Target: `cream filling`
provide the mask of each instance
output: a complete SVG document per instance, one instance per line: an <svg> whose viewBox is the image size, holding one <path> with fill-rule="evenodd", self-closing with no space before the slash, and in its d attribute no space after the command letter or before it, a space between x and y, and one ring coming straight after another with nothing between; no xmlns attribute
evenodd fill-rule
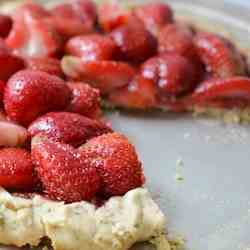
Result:
<svg viewBox="0 0 250 250"><path fill-rule="evenodd" d="M150 241L154 243L158 250L170 250L170 246L164 235L165 221L164 215L150 196L149 192L143 188L139 188L130 191L122 197L114 197L109 199L102 207L98 208L87 202L82 202L70 204L65 204L61 202L56 202L45 199L38 195L31 199L26 199L14 196L0 188L0 244L13 245L20 247L28 244L32 246L38 246L42 238L47 237L51 240L53 248L57 250L127 250L136 242Z"/></svg>

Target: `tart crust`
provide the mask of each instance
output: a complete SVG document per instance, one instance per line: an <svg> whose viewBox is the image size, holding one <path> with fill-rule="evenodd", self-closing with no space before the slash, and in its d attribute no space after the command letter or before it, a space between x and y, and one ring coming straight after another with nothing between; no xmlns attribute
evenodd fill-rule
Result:
<svg viewBox="0 0 250 250"><path fill-rule="evenodd" d="M37 195L30 199L26 199L14 196L3 189L0 189L0 243L8 245L14 245L19 247L27 245L38 246L42 238L49 238L55 250L122 250L128 250L134 243L148 241L156 245L158 250L170 250L170 246L164 234L165 222L165 217L151 197L148 191L143 188L138 188L130 191L122 197L114 197L109 199L102 207L98 208L87 202L83 202L68 204L48 200Z"/></svg>

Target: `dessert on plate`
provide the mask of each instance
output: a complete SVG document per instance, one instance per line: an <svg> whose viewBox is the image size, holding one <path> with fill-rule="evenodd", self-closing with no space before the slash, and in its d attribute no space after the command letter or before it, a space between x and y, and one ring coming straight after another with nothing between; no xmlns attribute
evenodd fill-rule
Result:
<svg viewBox="0 0 250 250"><path fill-rule="evenodd" d="M16 1L14 10L12 2L2 7L0 18L0 109L0 243L19 247L30 246L50 245L56 250L127 250L136 243L147 241L155 245L158 250L170 250L171 246L165 234L165 217L144 186L145 180L142 164L134 147L125 136L115 132L103 117L102 109L103 105L127 109L144 110L159 109L178 113L192 111L225 117L232 116L239 121L250 121L250 85L249 70L246 57L232 42L222 36L197 29L189 24L177 21L170 6L165 3L155 2L137 6L126 6L114 1L96 4L90 0L72 0L63 3L56 1L49 8L30 1Z"/></svg>

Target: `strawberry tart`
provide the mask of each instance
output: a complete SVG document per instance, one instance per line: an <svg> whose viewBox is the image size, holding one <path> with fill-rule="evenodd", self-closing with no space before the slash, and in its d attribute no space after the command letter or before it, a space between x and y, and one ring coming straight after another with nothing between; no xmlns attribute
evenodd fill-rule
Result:
<svg viewBox="0 0 250 250"><path fill-rule="evenodd" d="M153 109L175 112L195 112L223 118L233 117L239 122L250 122L250 86L249 69L246 57L232 42L222 36L197 29L189 24L177 21L170 6L164 3L154 2L138 6L126 7L114 1L97 5L90 0L73 0L46 7L30 1L24 3L19 1L2 6L0 17L0 109L0 244L33 247L50 245L56 250L127 250L136 243L147 241L155 245L158 250L170 250L171 246L166 236L165 227L165 217L144 186L145 180L142 164L134 147L125 136L115 132L103 118L102 110L104 106L147 111Z"/></svg>

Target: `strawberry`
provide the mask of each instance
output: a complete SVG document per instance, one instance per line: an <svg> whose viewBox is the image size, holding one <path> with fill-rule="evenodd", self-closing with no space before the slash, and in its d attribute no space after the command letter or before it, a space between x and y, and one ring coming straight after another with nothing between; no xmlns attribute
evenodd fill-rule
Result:
<svg viewBox="0 0 250 250"><path fill-rule="evenodd" d="M97 12L96 7L93 1L89 0L73 0L68 3L65 3L57 5L50 11L53 17L53 24L57 30L63 37L68 38L70 37L89 33L94 31L96 21L97 17Z"/></svg>
<svg viewBox="0 0 250 250"><path fill-rule="evenodd" d="M14 123L9 121L4 120L0 120L0 146L9 147L13 147L24 146L27 141L28 137L28 132L25 128Z"/></svg>
<svg viewBox="0 0 250 250"><path fill-rule="evenodd" d="M2 106L4 92L5 88L5 82L4 82L0 80L0 102Z"/></svg>
<svg viewBox="0 0 250 250"><path fill-rule="evenodd" d="M24 61L20 58L10 53L3 52L0 48L0 65L1 69L0 74L0 80L5 81L6 81L15 73L20 70L24 68Z"/></svg>
<svg viewBox="0 0 250 250"><path fill-rule="evenodd" d="M159 34L159 45L158 49L159 53L170 52L174 52L179 54L183 56L186 56L191 59L196 53L196 49L193 42L193 33L191 29L189 27L174 23L176 24L169 24L162 28L160 33Z"/></svg>
<svg viewBox="0 0 250 250"><path fill-rule="evenodd" d="M11 54L12 52L12 51L7 45L4 39L0 38L0 54Z"/></svg>
<svg viewBox="0 0 250 250"><path fill-rule="evenodd" d="M137 7L134 12L137 17L142 21L147 29L154 34L157 35L161 28L165 26L165 25L173 22L173 13L172 9L168 5L164 3L156 2L157 3L152 2L152 3L145 4Z"/></svg>
<svg viewBox="0 0 250 250"><path fill-rule="evenodd" d="M30 190L33 186L33 180L34 170L31 158L30 152L23 149L13 148L5 148L0 150L0 186L12 190Z"/></svg>
<svg viewBox="0 0 250 250"><path fill-rule="evenodd" d="M40 6L33 3L26 3L16 10L16 12L13 18L13 27L11 31L6 40L7 45L14 50L15 54L25 57L33 56L38 57L45 57L55 55L61 49L62 43L61 37L59 35L52 25L50 20L51 18L50 14L44 9Z"/></svg>
<svg viewBox="0 0 250 250"><path fill-rule="evenodd" d="M122 195L132 189L142 186L144 182L144 177L142 167L137 155L135 149L132 144L130 144L126 137L117 133L109 133L89 140L86 144L79 148L80 154L85 156L89 161L92 167L96 168L101 178L102 184L102 194L109 196Z"/></svg>
<svg viewBox="0 0 250 250"><path fill-rule="evenodd" d="M118 48L113 40L109 37L98 34L93 34L91 35L87 35L74 37L70 39L67 43L65 48L66 52L67 53L74 56L78 56L85 60L112 60L116 54Z"/></svg>
<svg viewBox="0 0 250 250"><path fill-rule="evenodd" d="M0 37L1 37L5 38L9 33L12 27L12 21L11 17L6 15L0 14Z"/></svg>
<svg viewBox="0 0 250 250"><path fill-rule="evenodd" d="M69 82L68 85L70 88L72 92L72 98L70 103L67 107L66 110L70 112L76 113L92 118L97 118L100 116L101 112L100 103L101 101L100 94L99 90L94 88L89 85L82 82Z"/></svg>
<svg viewBox="0 0 250 250"><path fill-rule="evenodd" d="M237 76L239 77L234 77L226 79L211 79L204 82L199 85L195 90L191 98L193 103L197 105L202 105L206 104L229 108L238 107L236 106L244 107L250 105L250 79L246 77L241 77Z"/></svg>
<svg viewBox="0 0 250 250"><path fill-rule="evenodd" d="M196 84L195 79L196 75L195 73L195 69L191 62L186 58L180 55L173 53L166 53L168 54L163 54L159 56L151 58L142 65L141 70L142 75L147 79L154 80L158 87L161 95L166 97L177 96L191 90L194 86Z"/></svg>
<svg viewBox="0 0 250 250"><path fill-rule="evenodd" d="M84 143L91 138L97 136L101 135L105 133L111 132L112 130L100 121L95 120L82 116L78 114L66 112L52 112L40 117L31 124L28 129L29 133L32 137L36 135L41 133L54 140L60 142L64 143L69 144L76 147Z"/></svg>
<svg viewBox="0 0 250 250"><path fill-rule="evenodd" d="M108 97L108 99L113 105L127 108L131 108L146 109L151 108L156 106L157 100L157 88L154 81L143 77L141 75L137 75L129 84L129 85L115 91L111 93Z"/></svg>
<svg viewBox="0 0 250 250"><path fill-rule="evenodd" d="M32 139L32 156L35 168L49 198L67 202L67 203L93 199L100 187L100 179L95 168L90 166L85 156L78 153L75 149L68 145L52 141L44 137L37 136Z"/></svg>
<svg viewBox="0 0 250 250"><path fill-rule="evenodd" d="M60 60L56 59L57 58L39 57L28 57L30 58L26 58L25 62L26 64L26 68L32 70L36 70L45 72L49 74L57 76L62 78L63 76L63 74L60 63Z"/></svg>
<svg viewBox="0 0 250 250"><path fill-rule="evenodd" d="M114 29L123 25L127 24L131 16L132 12L127 8L123 6L119 3L116 1L113 1L109 2L105 2L100 4L98 8L98 18L99 24L103 31L108 32L112 31Z"/></svg>
<svg viewBox="0 0 250 250"><path fill-rule="evenodd" d="M71 93L69 88L65 82L59 78L55 76L50 75L44 72L31 70L24 70L18 72L9 79L6 86L4 96L4 104L7 115L13 120L23 125L28 125L35 119L39 116L50 111L63 110L68 104L70 99Z"/></svg>
<svg viewBox="0 0 250 250"><path fill-rule="evenodd" d="M151 33L145 29L143 25L129 25L125 25L114 30L109 36L114 40L120 51L119 54L119 59L133 62L138 63L143 61L147 59L155 54L157 49L157 41Z"/></svg>
<svg viewBox="0 0 250 250"><path fill-rule="evenodd" d="M196 36L194 41L198 53L201 59L205 65L207 71L213 73L214 77L226 78L231 77L237 75L245 75L246 71L246 66L243 59L241 55L237 50L232 43L224 38L214 34L210 33L203 32L199 32Z"/></svg>
<svg viewBox="0 0 250 250"><path fill-rule="evenodd" d="M83 81L101 90L101 94L105 94L117 88L127 85L134 76L136 72L133 67L125 63L113 61L84 61L76 57L69 56L65 56L62 61L62 68L65 75L77 81Z"/></svg>

